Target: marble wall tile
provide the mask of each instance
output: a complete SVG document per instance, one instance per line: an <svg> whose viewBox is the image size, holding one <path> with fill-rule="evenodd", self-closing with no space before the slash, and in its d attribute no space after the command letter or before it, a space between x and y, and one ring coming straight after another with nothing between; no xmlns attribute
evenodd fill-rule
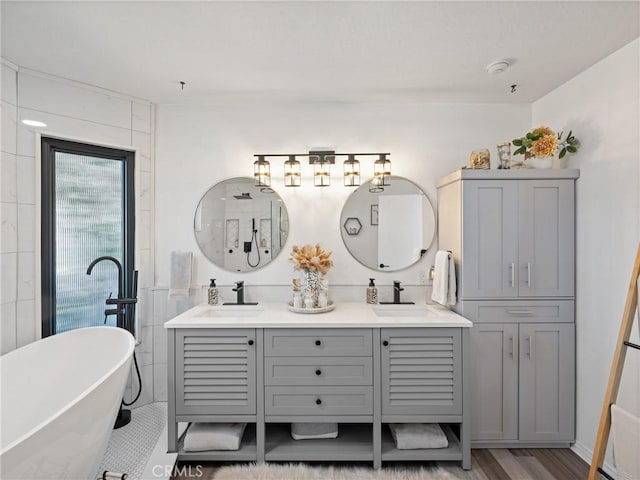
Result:
<svg viewBox="0 0 640 480"><path fill-rule="evenodd" d="M18 155L17 160L17 202L23 204L35 204L35 187L36 183L35 172L35 157Z"/></svg>
<svg viewBox="0 0 640 480"><path fill-rule="evenodd" d="M167 289L159 289L153 291L153 325L163 325L166 320L168 319L167 314Z"/></svg>
<svg viewBox="0 0 640 480"><path fill-rule="evenodd" d="M148 103L144 103L132 101L132 126L133 130L141 132L150 133L151 129L151 105Z"/></svg>
<svg viewBox="0 0 640 480"><path fill-rule="evenodd" d="M19 87L18 92L18 106L39 112L55 112L59 115L75 119L113 126L130 129L131 125L131 100L102 92L97 89L83 88L68 82L56 80L52 78L33 75L25 72L18 72ZM44 96L42 92L47 92Z"/></svg>
<svg viewBox="0 0 640 480"><path fill-rule="evenodd" d="M17 71L7 65L2 64L1 77L2 88L1 93L1 99L13 105L17 105Z"/></svg>
<svg viewBox="0 0 640 480"><path fill-rule="evenodd" d="M17 333L17 348L28 344L36 340L36 331L35 300L27 300L25 301L19 301L16 303L17 307L16 323Z"/></svg>
<svg viewBox="0 0 640 480"><path fill-rule="evenodd" d="M159 325L155 325L153 328L153 353L154 363L167 363L167 334L166 330L163 326Z"/></svg>
<svg viewBox="0 0 640 480"><path fill-rule="evenodd" d="M35 252L35 205L23 204L17 204L17 212L18 226L17 230L18 252Z"/></svg>
<svg viewBox="0 0 640 480"><path fill-rule="evenodd" d="M136 229L138 233L138 245L140 249L149 249L151 245L151 212L147 211L141 211L137 219Z"/></svg>
<svg viewBox="0 0 640 480"><path fill-rule="evenodd" d="M15 301L10 303L3 303L0 307L1 316L0 317L0 354L4 354L16 348L16 305Z"/></svg>
<svg viewBox="0 0 640 480"><path fill-rule="evenodd" d="M152 205L151 201L152 197L151 186L151 178L150 173L146 172L140 172L139 177L139 187L138 197L140 206L140 210L151 210Z"/></svg>
<svg viewBox="0 0 640 480"><path fill-rule="evenodd" d="M0 301L3 305L8 302L15 302L17 299L17 290L16 286L17 282L17 253L2 253L0 256L1 284L0 295Z"/></svg>
<svg viewBox="0 0 640 480"><path fill-rule="evenodd" d="M0 172L1 180L1 188L0 201L14 203L17 201L17 176L16 155L11 153L3 152L1 154L1 168Z"/></svg>
<svg viewBox="0 0 640 480"><path fill-rule="evenodd" d="M17 277L17 300L30 300L35 298L35 252L23 252L18 254Z"/></svg>
<svg viewBox="0 0 640 480"><path fill-rule="evenodd" d="M17 145L16 140L17 136L16 132L17 126L17 107L3 100L2 102L1 117L2 122L1 123L1 140L2 144L0 147L3 152L15 154L17 153Z"/></svg>
<svg viewBox="0 0 640 480"><path fill-rule="evenodd" d="M17 252L18 239L17 230L17 205L14 203L0 203L1 223L1 252L5 253L12 252Z"/></svg>
<svg viewBox="0 0 640 480"><path fill-rule="evenodd" d="M167 368L168 368L166 363L155 363L154 366L154 401L167 401L167 385L168 381L167 374Z"/></svg>

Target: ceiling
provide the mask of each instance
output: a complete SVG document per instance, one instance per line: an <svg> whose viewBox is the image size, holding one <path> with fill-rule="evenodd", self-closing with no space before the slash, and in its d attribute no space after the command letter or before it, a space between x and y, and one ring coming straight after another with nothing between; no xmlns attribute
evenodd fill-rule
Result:
<svg viewBox="0 0 640 480"><path fill-rule="evenodd" d="M2 5L2 56L17 65L101 87L161 104L182 104L310 102L383 102L531 103L640 35L640 2L548 1L529 2L439 1L290 2L90 1L4 1ZM497 59L509 59L513 66L503 74L489 75L485 67ZM511 84L518 84L516 93L510 93ZM179 82L186 82L182 91Z"/></svg>

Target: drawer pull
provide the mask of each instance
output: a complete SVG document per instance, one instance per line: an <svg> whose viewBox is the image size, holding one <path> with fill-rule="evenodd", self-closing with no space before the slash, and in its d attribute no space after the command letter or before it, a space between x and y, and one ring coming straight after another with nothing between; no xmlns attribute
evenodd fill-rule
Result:
<svg viewBox="0 0 640 480"><path fill-rule="evenodd" d="M511 263L510 264L510 287L513 288L515 287L515 266L513 262Z"/></svg>
<svg viewBox="0 0 640 480"><path fill-rule="evenodd" d="M527 262L526 266L527 274L527 278L526 285L529 287L531 287L531 263L529 262Z"/></svg>
<svg viewBox="0 0 640 480"><path fill-rule="evenodd" d="M511 315L532 315L533 313L533 311L529 310L507 310L506 312Z"/></svg>
<svg viewBox="0 0 640 480"><path fill-rule="evenodd" d="M319 399L316 399L315 403L317 404L315 405L320 405L322 404L322 400L318 398Z"/></svg>
<svg viewBox="0 0 640 480"><path fill-rule="evenodd" d="M315 343L316 346L320 346L322 342L320 341L322 340L316 340Z"/></svg>
<svg viewBox="0 0 640 480"><path fill-rule="evenodd" d="M509 354L512 359L514 358L515 344L514 336L512 336L510 337L511 349L509 353Z"/></svg>
<svg viewBox="0 0 640 480"><path fill-rule="evenodd" d="M249 341L248 339L248 345L251 346L254 344L254 340L250 339Z"/></svg>
<svg viewBox="0 0 640 480"><path fill-rule="evenodd" d="M383 346L385 346L385 347L389 345L389 342L386 340L383 341Z"/></svg>
<svg viewBox="0 0 640 480"><path fill-rule="evenodd" d="M318 368L315 372L316 375L318 376L322 375L322 371L319 369Z"/></svg>

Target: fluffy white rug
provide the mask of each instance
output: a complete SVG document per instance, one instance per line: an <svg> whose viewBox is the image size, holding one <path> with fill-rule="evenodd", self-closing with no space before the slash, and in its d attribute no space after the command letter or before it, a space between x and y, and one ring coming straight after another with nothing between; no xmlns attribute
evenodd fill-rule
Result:
<svg viewBox="0 0 640 480"><path fill-rule="evenodd" d="M248 465L235 465L222 467L213 474L212 480L459 480L456 476L440 468L384 468L380 470L375 470L368 468L340 467L319 467L300 464L266 464L260 465L250 464Z"/></svg>

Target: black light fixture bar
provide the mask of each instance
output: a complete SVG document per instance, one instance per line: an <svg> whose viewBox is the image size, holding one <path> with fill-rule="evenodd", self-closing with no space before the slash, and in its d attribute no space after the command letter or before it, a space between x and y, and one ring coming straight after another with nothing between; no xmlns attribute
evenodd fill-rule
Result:
<svg viewBox="0 0 640 480"><path fill-rule="evenodd" d="M300 174L298 157L308 157L310 165L314 166L314 186L329 186L331 181L330 166L336 164L336 157L347 157L344 166L344 186L358 186L360 181L359 163L356 157L371 156L379 157L374 164L374 182L376 187L389 184L390 162L387 157L391 153L369 152L342 153L331 150L314 150L304 153L288 153L254 154L257 159L254 163L254 173L256 180L256 186L270 186L270 178L269 163L265 158L288 158L285 162L285 187L300 186Z"/></svg>

